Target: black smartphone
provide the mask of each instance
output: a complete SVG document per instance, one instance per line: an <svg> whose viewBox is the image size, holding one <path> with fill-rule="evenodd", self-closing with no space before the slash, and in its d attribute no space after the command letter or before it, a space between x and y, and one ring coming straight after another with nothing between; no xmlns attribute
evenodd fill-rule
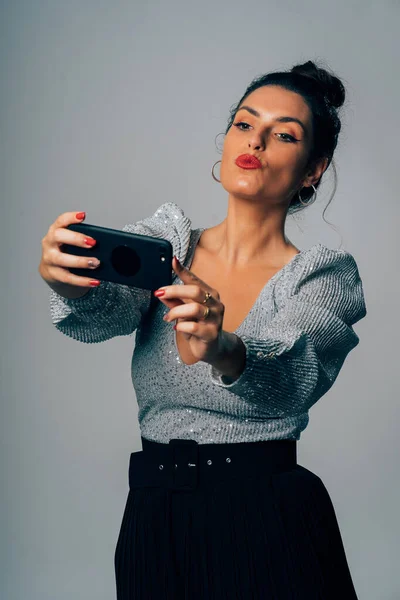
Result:
<svg viewBox="0 0 400 600"><path fill-rule="evenodd" d="M67 229L81 233L91 237L97 241L96 245L88 249L68 244L62 244L59 250L68 254L98 258L101 264L96 269L82 268L68 268L71 273L139 288L153 290L163 286L172 285L172 266L173 250L172 245L168 240L140 234L136 234L90 224L77 223L68 225Z"/></svg>

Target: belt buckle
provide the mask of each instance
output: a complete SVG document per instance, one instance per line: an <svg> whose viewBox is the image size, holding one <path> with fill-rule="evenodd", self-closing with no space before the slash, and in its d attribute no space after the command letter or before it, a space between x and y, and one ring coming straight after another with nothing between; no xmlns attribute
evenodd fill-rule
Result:
<svg viewBox="0 0 400 600"><path fill-rule="evenodd" d="M172 465L171 488L177 490L191 490L195 489L198 483L199 449L197 441L190 439L172 439L168 442L171 449L171 459Z"/></svg>

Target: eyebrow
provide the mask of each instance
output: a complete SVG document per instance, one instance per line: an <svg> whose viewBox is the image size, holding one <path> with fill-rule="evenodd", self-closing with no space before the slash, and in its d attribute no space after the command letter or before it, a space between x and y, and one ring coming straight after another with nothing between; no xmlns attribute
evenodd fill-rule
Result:
<svg viewBox="0 0 400 600"><path fill-rule="evenodd" d="M280 122L284 123L291 122L295 122L299 124L302 128L305 134L307 135L307 130L303 122L300 120L294 117L288 116L280 116L275 119L276 122ZM236 111L242 110L242 109L246 110L252 114L257 117L261 117L260 113L253 108L249 106L243 105Z"/></svg>

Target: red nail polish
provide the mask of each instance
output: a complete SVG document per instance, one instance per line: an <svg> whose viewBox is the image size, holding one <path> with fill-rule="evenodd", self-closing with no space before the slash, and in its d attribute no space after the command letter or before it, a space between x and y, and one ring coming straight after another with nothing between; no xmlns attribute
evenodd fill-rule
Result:
<svg viewBox="0 0 400 600"><path fill-rule="evenodd" d="M165 290L158 290L154 292L154 296L159 297L164 295L165 294Z"/></svg>
<svg viewBox="0 0 400 600"><path fill-rule="evenodd" d="M176 330L177 326L175 325L174 324L173 329Z"/></svg>

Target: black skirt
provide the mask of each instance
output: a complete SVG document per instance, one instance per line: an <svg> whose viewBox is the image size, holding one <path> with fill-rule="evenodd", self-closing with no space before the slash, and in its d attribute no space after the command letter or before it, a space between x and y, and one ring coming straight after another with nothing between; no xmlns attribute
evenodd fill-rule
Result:
<svg viewBox="0 0 400 600"><path fill-rule="evenodd" d="M117 600L317 600L357 600L334 508L326 487L318 476L297 463L297 440L281 440L249 443L199 444L193 440L171 440L169 444L156 443L142 437L142 450L131 454L129 468L129 492L115 551L115 567Z"/></svg>

